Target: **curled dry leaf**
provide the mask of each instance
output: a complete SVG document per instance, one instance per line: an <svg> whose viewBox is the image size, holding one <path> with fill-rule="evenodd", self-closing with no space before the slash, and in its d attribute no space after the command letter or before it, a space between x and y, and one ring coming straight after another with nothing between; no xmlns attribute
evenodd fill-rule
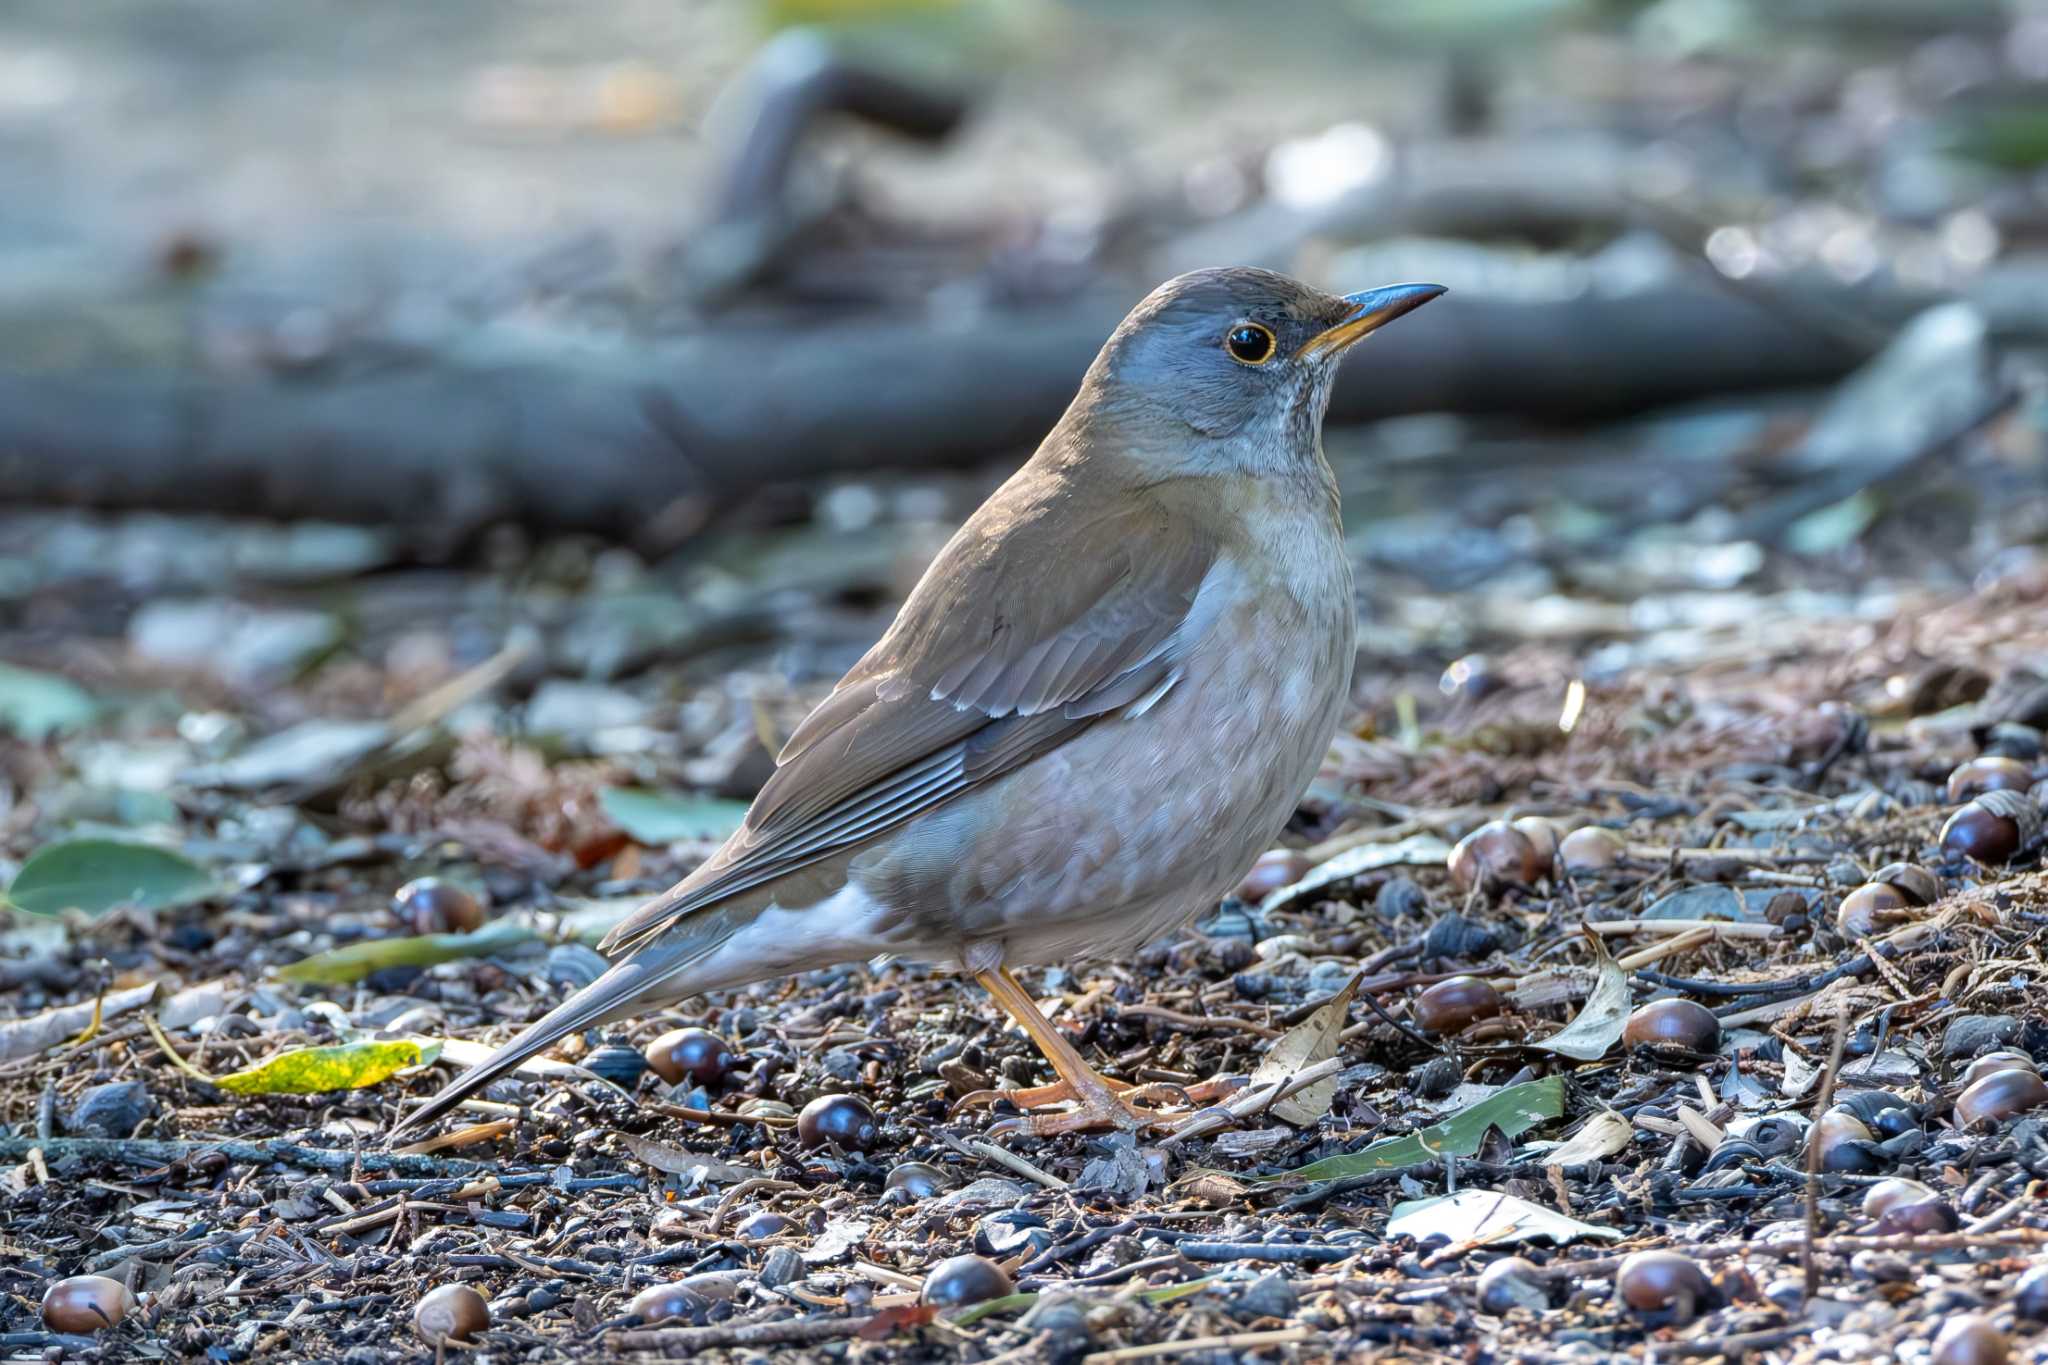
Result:
<svg viewBox="0 0 2048 1365"><path fill-rule="evenodd" d="M652 1139L631 1134L620 1134L621 1140L634 1157L657 1170L670 1175L695 1175L711 1183L729 1183L761 1177L762 1171L730 1163Z"/></svg>
<svg viewBox="0 0 2048 1365"><path fill-rule="evenodd" d="M1562 1030L1547 1038L1530 1042L1529 1047L1582 1061L1597 1061L1621 1038L1629 1014L1630 1002L1627 972L1616 963L1599 935L1587 931L1586 936L1595 955L1597 976L1592 991L1576 1017Z"/></svg>
<svg viewBox="0 0 2048 1365"><path fill-rule="evenodd" d="M1612 1110L1603 1110L1595 1115L1576 1133L1543 1156L1542 1164L1554 1166L1572 1166L1584 1164L1617 1154L1627 1148L1633 1137L1633 1127L1627 1118Z"/></svg>
<svg viewBox="0 0 2048 1365"><path fill-rule="evenodd" d="M1284 1081L1309 1067L1334 1057L1348 1018L1349 1005L1363 976L1360 972L1305 1020L1273 1041L1251 1078L1252 1087ZM1328 1113L1337 1093L1335 1076L1308 1085L1270 1106L1272 1114L1298 1127L1312 1124Z"/></svg>

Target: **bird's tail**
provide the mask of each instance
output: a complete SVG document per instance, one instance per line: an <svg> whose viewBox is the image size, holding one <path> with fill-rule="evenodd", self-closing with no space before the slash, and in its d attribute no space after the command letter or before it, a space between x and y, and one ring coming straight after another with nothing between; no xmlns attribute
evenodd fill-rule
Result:
<svg viewBox="0 0 2048 1365"><path fill-rule="evenodd" d="M695 990L676 981L680 970L702 955L701 944L696 952L684 953L654 945L621 962L542 1017L480 1063L465 1071L392 1128L387 1142L442 1115L476 1091L511 1072L527 1060L574 1032L638 1013L653 1004L683 998Z"/></svg>

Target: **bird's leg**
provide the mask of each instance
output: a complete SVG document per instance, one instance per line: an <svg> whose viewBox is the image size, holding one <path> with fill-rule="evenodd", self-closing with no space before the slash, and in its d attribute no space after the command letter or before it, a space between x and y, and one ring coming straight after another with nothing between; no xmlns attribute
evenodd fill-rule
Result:
<svg viewBox="0 0 2048 1365"><path fill-rule="evenodd" d="M1175 1122L1186 1114L1164 1114L1132 1102L1137 1095L1155 1093L1201 1102L1211 1087L1206 1083L1191 1090L1162 1086L1135 1086L1105 1078L1093 1069L1045 1016L1028 993L1004 967L975 972L975 978L1027 1033L1061 1078L1058 1084L1000 1094L1023 1109L1072 1100L1077 1108L1057 1113L1029 1116L997 1125L995 1131L1028 1131L1041 1136L1109 1127L1138 1131Z"/></svg>

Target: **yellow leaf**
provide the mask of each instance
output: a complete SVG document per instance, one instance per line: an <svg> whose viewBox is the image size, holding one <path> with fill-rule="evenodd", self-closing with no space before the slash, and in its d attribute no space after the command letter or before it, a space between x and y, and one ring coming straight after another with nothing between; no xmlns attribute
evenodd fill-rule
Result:
<svg viewBox="0 0 2048 1365"><path fill-rule="evenodd" d="M305 1094L364 1088L378 1083L401 1071L427 1065L439 1055L439 1044L405 1040L388 1040L296 1049L278 1055L256 1065L215 1079L215 1086L240 1094Z"/></svg>

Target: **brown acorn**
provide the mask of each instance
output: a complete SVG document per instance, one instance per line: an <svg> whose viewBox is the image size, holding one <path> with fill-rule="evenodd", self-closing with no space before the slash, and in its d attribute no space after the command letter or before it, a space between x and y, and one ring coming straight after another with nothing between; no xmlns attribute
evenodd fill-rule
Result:
<svg viewBox="0 0 2048 1365"><path fill-rule="evenodd" d="M1560 842L1558 827L1551 820L1540 816L1524 816L1511 821L1512 827L1527 839L1535 853L1539 869L1539 877L1548 878L1553 871Z"/></svg>
<svg viewBox="0 0 2048 1365"><path fill-rule="evenodd" d="M1980 1314L1966 1314L1949 1320L1935 1337L1928 1359L1930 1365L2006 1365L2010 1358L2010 1348L2006 1337L1990 1319Z"/></svg>
<svg viewBox="0 0 2048 1365"><path fill-rule="evenodd" d="M1941 881L1935 873L1918 864L1907 862L1893 862L1880 868L1869 877L1870 882L1891 886L1901 892L1916 906L1930 905L1942 898L1943 890Z"/></svg>
<svg viewBox="0 0 2048 1365"><path fill-rule="evenodd" d="M1416 1025L1421 1031L1437 1034L1459 1032L1480 1020L1502 1014L1504 1002L1498 991L1489 983L1475 976L1460 975L1435 983L1421 992L1412 1003L1412 1015Z"/></svg>
<svg viewBox="0 0 2048 1365"><path fill-rule="evenodd" d="M1624 1028L1623 1041L1629 1047L1652 1046L1676 1047L1697 1053L1711 1053L1718 1048L1721 1031L1719 1019L1709 1009L1690 1000L1668 998L1649 1002L1633 1011Z"/></svg>
<svg viewBox="0 0 2048 1365"><path fill-rule="evenodd" d="M1877 1182L1866 1189L1862 1205L1864 1216L1879 1219L1892 1208L1939 1197L1938 1192L1922 1182L1901 1177L1892 1177Z"/></svg>
<svg viewBox="0 0 2048 1365"><path fill-rule="evenodd" d="M1447 865L1453 883L1462 892L1489 891L1505 886L1529 886L1541 879L1546 871L1545 863L1525 833L1506 821L1489 821L1465 836L1452 849Z"/></svg>
<svg viewBox="0 0 2048 1365"><path fill-rule="evenodd" d="M394 895L393 912L414 936L473 931L483 925L484 911L474 895L462 886L436 877L419 877L401 887Z"/></svg>
<svg viewBox="0 0 2048 1365"><path fill-rule="evenodd" d="M1943 852L1950 857L1963 857L1984 865L2004 864L2034 840L2041 826L2041 811L2027 795L2007 790L1993 790L1958 808L1944 825L1939 838Z"/></svg>
<svg viewBox="0 0 2048 1365"><path fill-rule="evenodd" d="M1307 856L1296 849L1272 849L1259 856L1236 889L1236 897L1255 906L1275 891L1302 879L1312 867Z"/></svg>
<svg viewBox="0 0 2048 1365"><path fill-rule="evenodd" d="M1680 1325L1690 1322L1702 1308L1711 1306L1718 1297L1702 1268L1690 1258L1672 1251L1648 1250L1633 1253L1624 1259L1615 1276L1616 1297L1637 1313Z"/></svg>
<svg viewBox="0 0 2048 1365"><path fill-rule="evenodd" d="M1851 1113L1836 1108L1824 1114L1811 1127L1808 1147L1818 1147L1820 1169L1824 1171L1869 1172L1878 1166L1873 1153L1876 1139L1869 1127Z"/></svg>
<svg viewBox="0 0 2048 1365"><path fill-rule="evenodd" d="M47 1288L41 1302L41 1314L45 1325L52 1331L71 1334L87 1334L119 1324L136 1303L134 1297L125 1284L105 1276L79 1275L55 1281Z"/></svg>
<svg viewBox="0 0 2048 1365"><path fill-rule="evenodd" d="M1958 1082L1958 1089L1966 1089L1979 1080L1995 1072L2015 1068L2040 1074L2039 1065L2030 1054L2009 1050L2001 1050L1984 1054L1972 1060L1962 1074Z"/></svg>
<svg viewBox="0 0 2048 1365"><path fill-rule="evenodd" d="M1843 898L1836 912L1836 926L1841 933L1852 938L1867 938L1886 924L1910 918L1910 910L1914 903L1906 893L1894 885L1873 881L1854 888Z"/></svg>
<svg viewBox="0 0 2048 1365"><path fill-rule="evenodd" d="M2036 1072L2013 1066L1985 1075L1965 1089L1955 1101L1954 1116L1958 1126L1967 1130L1983 1124L1998 1124L2020 1113L2048 1104L2048 1084Z"/></svg>
<svg viewBox="0 0 2048 1365"><path fill-rule="evenodd" d="M1558 862L1569 873L1580 876L1600 874L1616 866L1626 853L1626 845L1622 838L1612 830L1597 826L1583 826L1566 835L1559 843Z"/></svg>
<svg viewBox="0 0 2048 1365"><path fill-rule="evenodd" d="M2034 779L2028 766L2009 757L1985 756L1968 760L1954 769L1946 782L1946 800L1951 804L1963 803L1992 790L2028 791Z"/></svg>
<svg viewBox="0 0 2048 1365"><path fill-rule="evenodd" d="M829 1140L848 1152L863 1153L871 1150L879 1140L879 1127L873 1110L866 1102L854 1096L829 1094L819 1096L808 1103L799 1114L798 1131L800 1145L806 1149L822 1146Z"/></svg>
<svg viewBox="0 0 2048 1365"><path fill-rule="evenodd" d="M738 1064L731 1044L719 1035L704 1028L686 1027L666 1032L649 1043L644 1050L646 1064L671 1086L688 1080L704 1086L717 1086Z"/></svg>
<svg viewBox="0 0 2048 1365"><path fill-rule="evenodd" d="M413 1320L416 1332L424 1340L433 1345L469 1340L489 1327L491 1319L487 1302L476 1290L465 1284L441 1285L422 1296L416 1306Z"/></svg>
<svg viewBox="0 0 2048 1365"><path fill-rule="evenodd" d="M644 1324L652 1324L675 1318L691 1318L707 1302L688 1289L681 1280L650 1285L638 1292L629 1303L628 1312L637 1315Z"/></svg>

